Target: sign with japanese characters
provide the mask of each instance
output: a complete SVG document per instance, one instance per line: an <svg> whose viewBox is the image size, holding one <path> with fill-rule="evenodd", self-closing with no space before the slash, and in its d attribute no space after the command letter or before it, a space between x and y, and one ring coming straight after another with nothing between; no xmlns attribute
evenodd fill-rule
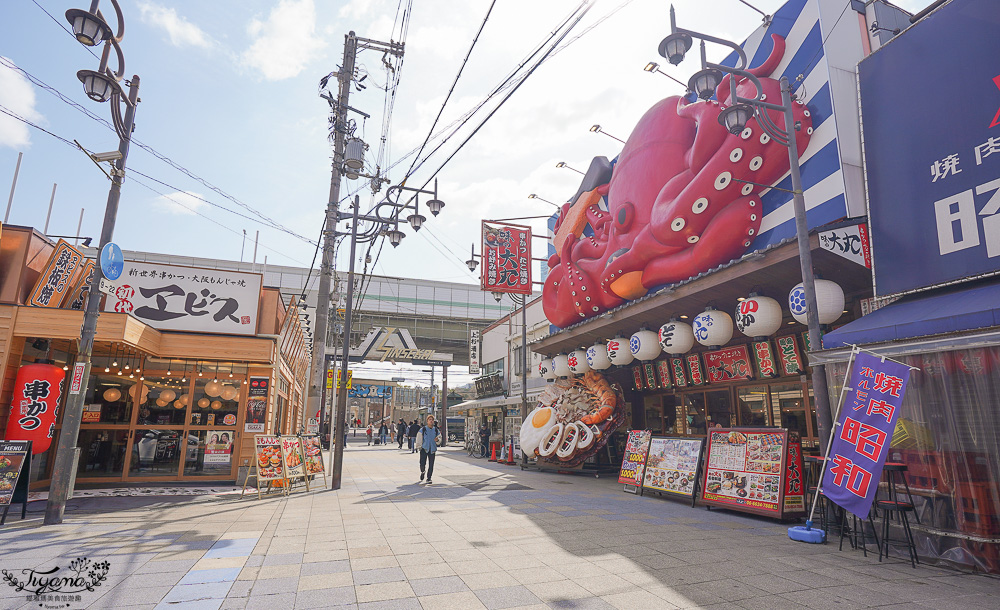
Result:
<svg viewBox="0 0 1000 610"><path fill-rule="evenodd" d="M270 377L264 376L250 376L249 383L246 406L245 432L265 432L265 420L267 408Z"/></svg>
<svg viewBox="0 0 1000 610"><path fill-rule="evenodd" d="M798 375L802 373L803 369L802 361L798 346L793 335L791 335L777 338L778 356L781 366L783 375Z"/></svg>
<svg viewBox="0 0 1000 610"><path fill-rule="evenodd" d="M651 430L633 430L629 432L619 476L619 483L641 487L644 479L644 472L647 456L650 446L652 435Z"/></svg>
<svg viewBox="0 0 1000 610"><path fill-rule="evenodd" d="M775 361L771 344L769 340L758 341L753 342L752 346L757 367L758 377L763 378L772 378L778 375L776 362Z"/></svg>
<svg viewBox="0 0 1000 610"><path fill-rule="evenodd" d="M659 387L657 383L655 371L655 365L651 362L643 363L643 371L645 379L645 385L647 389L656 389Z"/></svg>
<svg viewBox="0 0 1000 610"><path fill-rule="evenodd" d="M532 294L531 267L531 227L482 221L482 253L481 288L485 291L524 294Z"/></svg>
<svg viewBox="0 0 1000 610"><path fill-rule="evenodd" d="M644 488L693 498L697 484L696 480L704 442L703 438L653 438L650 443L643 483Z"/></svg>
<svg viewBox="0 0 1000 610"><path fill-rule="evenodd" d="M285 476L290 480L301 477L304 480L307 491L309 487L309 482L304 461L301 438L297 436L280 436L280 444Z"/></svg>
<svg viewBox="0 0 1000 610"><path fill-rule="evenodd" d="M699 354L696 353L692 354L688 354L685 359L687 365L687 369L691 385L699 386L705 384L705 379L702 367L701 359Z"/></svg>
<svg viewBox="0 0 1000 610"><path fill-rule="evenodd" d="M281 452L280 436L272 435L255 435L255 453L257 470L256 475L259 482L273 480L280 480L285 478Z"/></svg>
<svg viewBox="0 0 1000 610"><path fill-rule="evenodd" d="M8 440L21 440L32 441L32 451L37 454L47 451L54 437L55 429L65 373L62 368L54 365L37 362L30 364L22 365L18 371L14 382L13 395L4 438Z"/></svg>
<svg viewBox="0 0 1000 610"><path fill-rule="evenodd" d="M668 389L672 388L673 385L671 377L669 359L664 359L656 361L656 368L661 388Z"/></svg>
<svg viewBox="0 0 1000 610"><path fill-rule="evenodd" d="M469 350L469 360L470 358L469 371L470 375L480 375L480 329L470 329Z"/></svg>
<svg viewBox="0 0 1000 610"><path fill-rule="evenodd" d="M818 235L820 248L831 252L867 268L871 268L871 254L866 224L861 223L820 232Z"/></svg>
<svg viewBox="0 0 1000 610"><path fill-rule="evenodd" d="M641 365L635 365L631 367L633 379L633 386L635 390L643 390L644 386L642 374Z"/></svg>
<svg viewBox="0 0 1000 610"><path fill-rule="evenodd" d="M258 274L133 261L126 261L120 277L115 281L116 293L105 298L104 310L128 313L156 329L248 335L256 334L258 310L262 276Z"/></svg>
<svg viewBox="0 0 1000 610"><path fill-rule="evenodd" d="M684 359L679 357L670 358L670 364L673 374L674 385L678 387L686 387L688 384L685 370Z"/></svg>
<svg viewBox="0 0 1000 610"><path fill-rule="evenodd" d="M922 289L1000 271L1000 72L994 59L1000 55L1000 37L995 36L1000 7L994 0L952 0L858 63L866 175L876 297ZM941 82L961 83L961 105L956 107L955 91L929 84Z"/></svg>
<svg viewBox="0 0 1000 610"><path fill-rule="evenodd" d="M79 275L72 290L64 302L64 307L75 310L82 310L85 308L87 297L90 291L92 279L96 266L93 260L87 259L82 271Z"/></svg>
<svg viewBox="0 0 1000 610"><path fill-rule="evenodd" d="M910 374L909 366L863 352L856 355L846 383L849 393L841 409L830 450L830 456L822 481L823 492L828 499L863 519L867 516L877 492L882 471L889 449Z"/></svg>
<svg viewBox="0 0 1000 610"><path fill-rule="evenodd" d="M707 370L707 375L709 383L717 383L740 380L753 379L749 353L745 345L741 345L704 353L705 363Z"/></svg>
<svg viewBox="0 0 1000 610"><path fill-rule="evenodd" d="M81 252L60 238L58 242L27 300L26 305L57 308L61 306L64 298L72 291L74 275L84 262L84 258Z"/></svg>

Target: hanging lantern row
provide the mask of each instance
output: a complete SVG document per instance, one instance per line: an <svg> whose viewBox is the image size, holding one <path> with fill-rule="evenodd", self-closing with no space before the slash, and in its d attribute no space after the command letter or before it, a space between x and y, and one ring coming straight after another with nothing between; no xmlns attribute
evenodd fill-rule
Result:
<svg viewBox="0 0 1000 610"><path fill-rule="evenodd" d="M763 338L774 334L781 328L783 315L779 302L772 298L754 294L736 304L735 318L724 312L711 307L696 316L690 324L674 319L667 322L656 332L643 328L627 339L619 336L604 342L600 342L588 348L542 360L539 366L539 376L548 381L573 375L581 375L591 370L606 370L613 365L626 366L635 360L650 361L658 358L662 352L672 355L681 355L691 350L696 342L707 347L718 348L728 343L733 337L734 328L750 338ZM834 323L843 313L845 302L844 290L833 281L817 279L815 283L817 296L817 308L820 325ZM804 290L800 282L789 292L788 301L792 317L799 323L806 324L806 310Z"/></svg>

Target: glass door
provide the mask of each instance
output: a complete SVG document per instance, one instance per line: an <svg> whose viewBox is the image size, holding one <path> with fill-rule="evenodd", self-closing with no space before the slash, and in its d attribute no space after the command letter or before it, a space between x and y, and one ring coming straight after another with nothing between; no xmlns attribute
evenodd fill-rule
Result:
<svg viewBox="0 0 1000 610"><path fill-rule="evenodd" d="M758 386L745 386L736 388L737 408L740 425L746 427L770 426L768 403L768 389L766 385Z"/></svg>

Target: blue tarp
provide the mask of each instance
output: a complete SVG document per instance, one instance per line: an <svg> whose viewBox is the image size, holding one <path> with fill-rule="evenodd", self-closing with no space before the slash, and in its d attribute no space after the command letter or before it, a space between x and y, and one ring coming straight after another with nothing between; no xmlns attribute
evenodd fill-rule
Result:
<svg viewBox="0 0 1000 610"><path fill-rule="evenodd" d="M911 295L824 335L823 344L825 349L837 348L853 344L877 343L945 333L1000 326L1000 282L938 292L931 295Z"/></svg>

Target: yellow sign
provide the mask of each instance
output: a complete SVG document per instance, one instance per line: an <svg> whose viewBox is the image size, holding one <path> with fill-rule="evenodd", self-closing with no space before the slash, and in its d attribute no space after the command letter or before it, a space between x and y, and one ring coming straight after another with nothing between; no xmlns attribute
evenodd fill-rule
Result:
<svg viewBox="0 0 1000 610"><path fill-rule="evenodd" d="M353 371L349 370L347 374L347 386L346 384L347 389L352 389L352 383ZM338 368L337 373L337 388L340 389L342 385L341 372Z"/></svg>
<svg viewBox="0 0 1000 610"><path fill-rule="evenodd" d="M326 390L332 390L333 388L334 370L328 370L326 376Z"/></svg>

